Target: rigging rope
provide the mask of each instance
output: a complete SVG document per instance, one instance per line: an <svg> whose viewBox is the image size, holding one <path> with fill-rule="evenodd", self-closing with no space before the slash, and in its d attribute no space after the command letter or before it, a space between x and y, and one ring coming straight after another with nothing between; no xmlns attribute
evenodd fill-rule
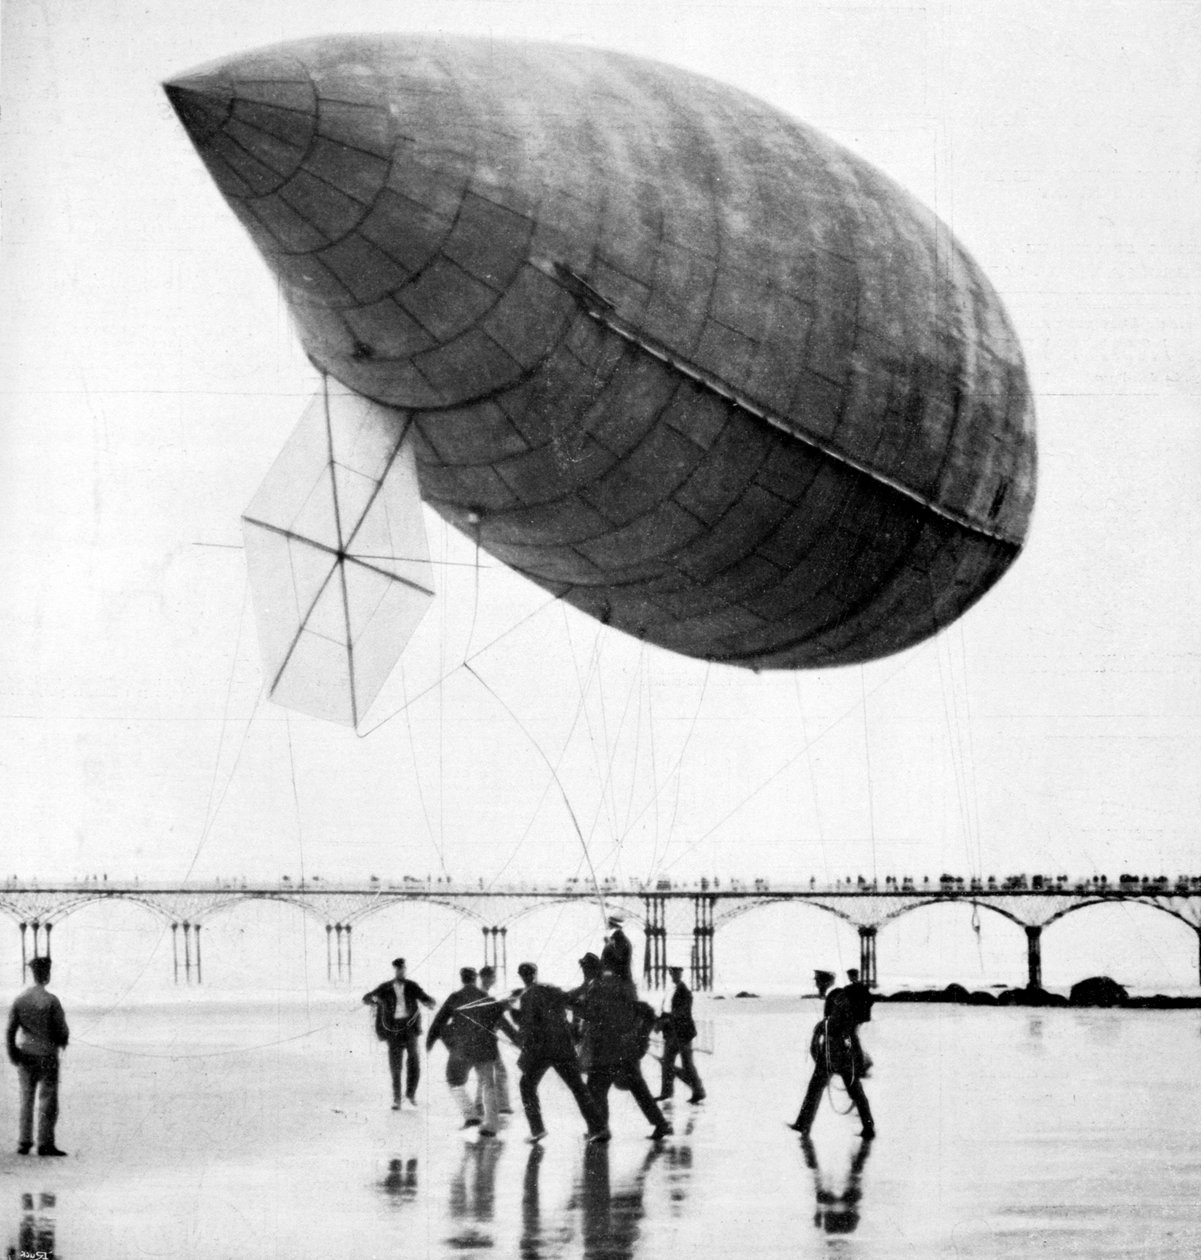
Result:
<svg viewBox="0 0 1201 1260"><path fill-rule="evenodd" d="M602 920L606 919L605 906L605 898L598 879L587 844L566 791L556 770L541 747L517 717L513 711L495 691L468 663L464 661L464 666L501 706L526 737L546 765L559 790L584 854L597 898Z"/></svg>

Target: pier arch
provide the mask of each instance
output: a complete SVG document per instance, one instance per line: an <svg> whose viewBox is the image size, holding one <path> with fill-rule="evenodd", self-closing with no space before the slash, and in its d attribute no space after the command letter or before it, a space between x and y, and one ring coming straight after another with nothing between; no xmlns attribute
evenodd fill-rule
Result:
<svg viewBox="0 0 1201 1260"><path fill-rule="evenodd" d="M814 992L813 971L820 969L836 972L838 984L845 983L845 969L860 966L860 944L856 926L844 916L831 911L826 907L802 901L775 900L748 905L744 911L726 915L718 922L715 935L715 988L718 992L741 991L805 994Z"/></svg>
<svg viewBox="0 0 1201 1260"><path fill-rule="evenodd" d="M1088 976L1107 975L1132 990L1158 990L1197 986L1201 933L1188 919L1155 902L1132 900L1113 903L1090 902L1073 907L1054 918L1043 933L1043 980L1046 987L1067 990L1071 985Z"/></svg>

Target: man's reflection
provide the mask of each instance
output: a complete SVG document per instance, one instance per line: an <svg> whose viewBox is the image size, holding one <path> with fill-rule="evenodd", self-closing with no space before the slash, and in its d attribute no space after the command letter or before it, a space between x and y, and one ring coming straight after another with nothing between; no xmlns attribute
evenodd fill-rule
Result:
<svg viewBox="0 0 1201 1260"><path fill-rule="evenodd" d="M380 1183L380 1188L396 1206L414 1201L417 1197L418 1181L417 1169L418 1163L416 1156L406 1159L394 1158L389 1161L388 1172Z"/></svg>
<svg viewBox="0 0 1201 1260"><path fill-rule="evenodd" d="M806 1165L813 1172L816 1201L814 1224L829 1234L848 1234L854 1232L860 1221L861 1176L871 1150L872 1139L862 1140L854 1152L843 1189L835 1193L819 1164L815 1147L807 1136L800 1142Z"/></svg>
<svg viewBox="0 0 1201 1260"><path fill-rule="evenodd" d="M17 1246L8 1248L8 1257L18 1257L24 1255L44 1257L48 1260L55 1260L55 1224L53 1211L56 1202L54 1193L44 1192L37 1196L30 1193L22 1194L22 1217L19 1225Z"/></svg>
<svg viewBox="0 0 1201 1260"><path fill-rule="evenodd" d="M585 1260L602 1257L606 1260L629 1260L633 1255L645 1212L644 1199L645 1181L650 1170L664 1152L664 1147L657 1143L648 1150L631 1183L614 1193L610 1184L610 1154L608 1144L590 1143L585 1149L581 1174L573 1199L580 1204L582 1212L582 1230Z"/></svg>
<svg viewBox="0 0 1201 1260"><path fill-rule="evenodd" d="M668 1165L674 1213L676 1201L682 1202L691 1173L691 1150L681 1143L668 1147L658 1144L648 1149L631 1180L612 1186L609 1145L596 1143L585 1146L580 1171L565 1209L549 1227L543 1224L538 1181L543 1155L540 1147L532 1147L526 1169L522 1201L522 1233L519 1253L523 1260L549 1260L562 1255L574 1236L570 1218L579 1211L584 1260L632 1260L646 1213L644 1197L647 1178L653 1166L661 1159Z"/></svg>
<svg viewBox="0 0 1201 1260"><path fill-rule="evenodd" d="M504 1148L503 1143L493 1140L483 1140L465 1145L463 1158L450 1184L449 1209L451 1218L463 1222L462 1228L447 1240L455 1247L469 1248L492 1246L490 1231L478 1228L480 1223L490 1223L494 1216L496 1167Z"/></svg>

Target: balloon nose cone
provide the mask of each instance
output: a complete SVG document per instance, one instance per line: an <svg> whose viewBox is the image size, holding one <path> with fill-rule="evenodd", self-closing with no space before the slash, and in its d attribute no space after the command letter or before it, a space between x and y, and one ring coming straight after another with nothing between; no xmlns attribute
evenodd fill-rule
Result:
<svg viewBox="0 0 1201 1260"><path fill-rule="evenodd" d="M218 133L229 117L233 103L233 86L216 79L189 78L166 82L163 89L194 144L199 146Z"/></svg>
<svg viewBox="0 0 1201 1260"><path fill-rule="evenodd" d="M264 197L284 185L302 165L316 126L315 98L311 84L285 72L245 82L227 68L183 75L164 84L164 90L193 143L222 192L231 199Z"/></svg>

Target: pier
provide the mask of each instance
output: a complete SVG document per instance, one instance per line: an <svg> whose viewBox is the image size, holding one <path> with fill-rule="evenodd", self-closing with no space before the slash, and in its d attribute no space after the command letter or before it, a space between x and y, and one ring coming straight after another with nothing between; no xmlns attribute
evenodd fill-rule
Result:
<svg viewBox="0 0 1201 1260"><path fill-rule="evenodd" d="M353 965L353 930L364 919L401 904L417 902L441 905L480 926L485 960L507 974L507 933L524 915L548 905L603 901L606 912L620 914L644 934L643 978L651 988L666 985L668 957L687 956L692 988L705 992L715 986L716 933L727 923L769 905L793 901L833 915L856 928L860 941L860 975L872 988L878 985L877 941L882 928L902 917L932 905L958 902L998 914L1022 929L1027 937L1027 985L1041 987L1043 931L1067 915L1098 905L1134 901L1170 915L1192 930L1201 984L1201 876L1093 876L1076 882L1065 876L1019 875L973 878L944 875L917 880L907 877L776 884L763 879L703 879L690 883L659 880L650 883L605 881L598 887L575 878L559 884L473 884L438 878L369 879L359 882L282 878L275 883L222 880L183 885L92 878L75 881L7 880L0 884L0 913L10 918L20 933L22 972L29 956L52 952L52 933L82 906L110 900L136 903L171 926L175 980L190 983L202 982L201 930L233 907L249 901L285 902L325 926L328 978L350 978Z"/></svg>

